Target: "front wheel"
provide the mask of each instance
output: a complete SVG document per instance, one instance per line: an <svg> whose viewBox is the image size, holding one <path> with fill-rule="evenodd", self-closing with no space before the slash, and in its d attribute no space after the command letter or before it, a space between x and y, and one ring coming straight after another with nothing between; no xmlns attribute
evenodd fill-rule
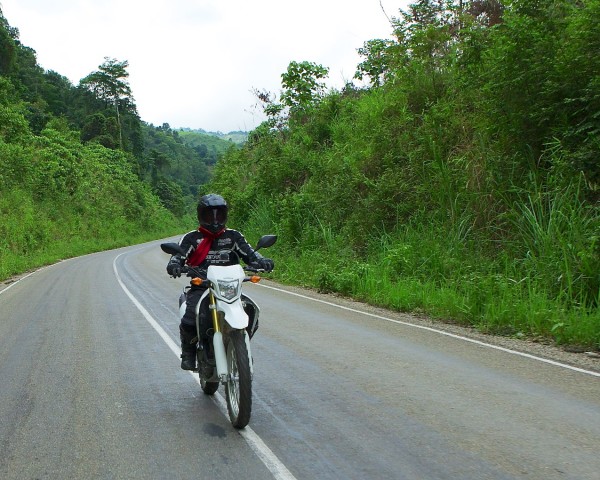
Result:
<svg viewBox="0 0 600 480"><path fill-rule="evenodd" d="M249 422L251 414L252 400L252 382L250 365L248 352L243 331L237 330L230 333L227 338L226 343L226 351L228 376L225 386L225 391L229 416L231 422L235 428L241 429L245 427Z"/></svg>

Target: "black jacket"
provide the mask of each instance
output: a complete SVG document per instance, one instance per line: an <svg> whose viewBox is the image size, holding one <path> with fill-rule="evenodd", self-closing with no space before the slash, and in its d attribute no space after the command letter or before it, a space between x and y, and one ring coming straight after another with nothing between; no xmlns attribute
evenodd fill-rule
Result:
<svg viewBox="0 0 600 480"><path fill-rule="evenodd" d="M231 229L226 229L224 233L214 240L211 246L206 258L198 267L204 270L210 265L229 265L238 264L241 258L246 264L250 264L263 257L259 253L254 250L239 231ZM185 258L178 255L173 256L169 263L177 261L181 264L185 263L190 257L204 237L204 234L198 230L194 230L183 236L179 243L186 253ZM223 254L231 251L235 253Z"/></svg>

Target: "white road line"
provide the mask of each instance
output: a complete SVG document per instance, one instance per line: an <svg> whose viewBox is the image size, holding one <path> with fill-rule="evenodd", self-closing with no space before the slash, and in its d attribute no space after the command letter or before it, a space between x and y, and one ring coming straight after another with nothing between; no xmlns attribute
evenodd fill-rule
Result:
<svg viewBox="0 0 600 480"><path fill-rule="evenodd" d="M272 474L276 480L296 480L292 474L254 431L248 426L244 429L238 431L250 447ZM120 276L117 269L116 264L118 258L128 252L124 252L115 257L113 264L113 270L120 286L126 294L148 322L157 332L177 357L178 359L182 350L163 329L125 285ZM221 395L217 393L211 397L215 403L226 418L229 418L225 401ZM199 376L193 372L189 372L199 385Z"/></svg>
<svg viewBox="0 0 600 480"><path fill-rule="evenodd" d="M541 357L494 345L466 337L441 330L408 322L397 320L371 313L358 310L323 300L317 299L307 296L275 287L262 284L258 284L259 286L302 298L356 313L361 314L382 320L402 325L416 328L432 332L486 347L538 361L593 376L600 377L600 373L576 367Z"/></svg>
<svg viewBox="0 0 600 480"><path fill-rule="evenodd" d="M30 273L26 275L11 283L5 288L1 290L0 289L0 294L1 294L8 290L18 283L32 275L38 271L40 270L36 270L36 271Z"/></svg>

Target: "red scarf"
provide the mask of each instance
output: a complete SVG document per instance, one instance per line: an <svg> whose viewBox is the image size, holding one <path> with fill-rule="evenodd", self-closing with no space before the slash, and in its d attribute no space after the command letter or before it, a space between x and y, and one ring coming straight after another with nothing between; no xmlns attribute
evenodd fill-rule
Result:
<svg viewBox="0 0 600 480"><path fill-rule="evenodd" d="M212 244L215 239L219 237L225 232L225 227L218 232L214 233L202 227L199 227L198 230L204 235L202 241L198 245L195 250L187 260L187 264L191 266L197 266L201 264L205 259L209 252Z"/></svg>

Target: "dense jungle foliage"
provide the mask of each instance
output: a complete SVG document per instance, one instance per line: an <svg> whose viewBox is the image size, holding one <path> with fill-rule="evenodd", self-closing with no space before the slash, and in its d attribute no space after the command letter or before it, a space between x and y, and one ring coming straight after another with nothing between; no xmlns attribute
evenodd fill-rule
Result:
<svg viewBox="0 0 600 480"><path fill-rule="evenodd" d="M599 283L600 77L600 0L481 0L475 1L421 0L392 19L394 40L369 40L364 44L355 78L369 82L364 89L350 83L340 91L324 89L328 68L309 62L292 62L282 77L282 93L257 92L269 120L252 132L244 148L230 151L217 165L211 188L225 195L232 205L232 218L251 240L266 232L281 236L271 253L277 261L277 277L406 311L419 312L496 333L554 341L590 349L600 349Z"/></svg>
<svg viewBox="0 0 600 480"><path fill-rule="evenodd" d="M211 143L210 148L202 144L202 137L197 137L195 146L190 146L167 124L157 127L145 123L139 118L133 96L127 80L127 62L106 58L98 71L90 73L76 86L55 71L44 71L37 63L35 51L20 42L18 29L11 27L0 12L0 279L58 259L97 250L158 238L190 228L199 185L206 183L217 157L215 141L221 152L231 147L231 141L204 135Z"/></svg>

